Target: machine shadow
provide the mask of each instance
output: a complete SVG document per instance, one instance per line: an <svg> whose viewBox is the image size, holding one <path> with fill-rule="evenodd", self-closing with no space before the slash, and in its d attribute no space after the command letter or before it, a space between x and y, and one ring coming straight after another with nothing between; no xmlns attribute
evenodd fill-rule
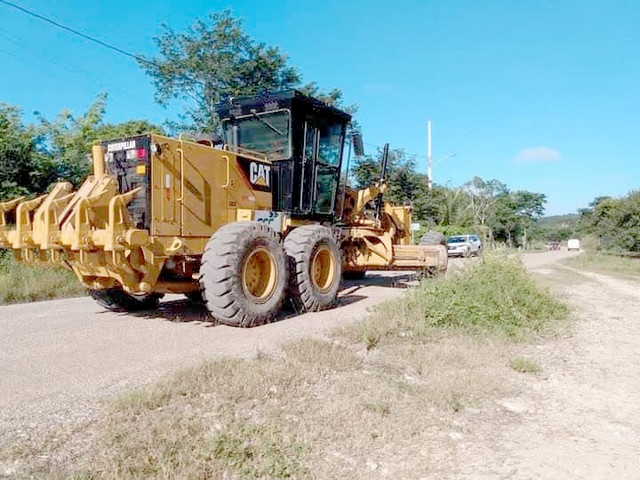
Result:
<svg viewBox="0 0 640 480"><path fill-rule="evenodd" d="M186 298L173 300L161 301L157 309L129 312L123 312L119 315L135 316L139 318L160 319L174 323L192 323L197 322L202 323L204 327L210 328L219 325L211 316L203 303L193 301ZM371 272L362 279L356 280L342 280L336 304L334 310L357 303L369 297L358 293L361 289L371 286L391 288L408 288L412 282L416 281L415 275L411 272L399 275L386 275ZM271 323L280 322L301 315L290 300L285 302L281 310Z"/></svg>

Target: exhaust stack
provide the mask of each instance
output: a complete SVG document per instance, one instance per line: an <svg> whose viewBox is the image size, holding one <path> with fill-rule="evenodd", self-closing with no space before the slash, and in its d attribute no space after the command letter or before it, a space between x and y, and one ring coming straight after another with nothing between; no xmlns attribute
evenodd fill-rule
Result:
<svg viewBox="0 0 640 480"><path fill-rule="evenodd" d="M105 148L101 145L92 145L92 157L94 174L97 179L105 175Z"/></svg>

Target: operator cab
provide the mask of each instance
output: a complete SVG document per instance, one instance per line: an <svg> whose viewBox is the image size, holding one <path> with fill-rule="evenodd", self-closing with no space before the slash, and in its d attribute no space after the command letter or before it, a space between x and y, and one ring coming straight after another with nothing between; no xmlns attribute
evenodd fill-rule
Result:
<svg viewBox="0 0 640 480"><path fill-rule="evenodd" d="M222 120L223 137L227 148L241 156L251 154L246 150L262 153L271 164L270 170L273 201L273 210L287 212L296 217L330 218L335 215L346 127L352 117L348 114L295 90L276 93L267 93L257 97L233 99L218 106L217 112Z"/></svg>

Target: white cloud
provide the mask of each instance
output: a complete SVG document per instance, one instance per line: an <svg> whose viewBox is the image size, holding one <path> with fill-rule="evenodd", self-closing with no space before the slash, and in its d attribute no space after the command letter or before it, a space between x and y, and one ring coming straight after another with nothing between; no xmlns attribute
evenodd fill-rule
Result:
<svg viewBox="0 0 640 480"><path fill-rule="evenodd" d="M517 155L515 159L516 163L545 163L559 161L561 158L561 154L555 149L544 146L539 146L521 150Z"/></svg>

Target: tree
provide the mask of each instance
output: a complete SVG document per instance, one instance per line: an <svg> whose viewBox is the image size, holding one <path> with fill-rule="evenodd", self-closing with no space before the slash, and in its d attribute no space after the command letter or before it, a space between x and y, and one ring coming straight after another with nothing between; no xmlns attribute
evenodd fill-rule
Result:
<svg viewBox="0 0 640 480"><path fill-rule="evenodd" d="M535 221L543 215L545 209L544 206L546 202L546 195L544 194L520 190L513 193L512 196L514 200L515 214L518 219L519 219L522 230L522 243L525 249L527 246L527 232L531 227Z"/></svg>
<svg viewBox="0 0 640 480"><path fill-rule="evenodd" d="M485 226L495 215L495 205L500 195L506 194L508 190L505 184L495 179L486 181L476 175L468 182L463 187L469 197L469 207L473 224L476 225Z"/></svg>
<svg viewBox="0 0 640 480"><path fill-rule="evenodd" d="M461 227L466 227L471 225L471 220L468 207L468 195L460 188L446 188L443 193L443 201L441 205L439 221L440 225L447 225Z"/></svg>
<svg viewBox="0 0 640 480"><path fill-rule="evenodd" d="M546 202L546 195L520 190L515 192L506 192L498 196L496 204L496 217L495 224L493 228L498 235L502 235L505 239L508 245L511 247L520 235L522 239L522 244L526 249L527 243L527 233L533 224L544 212L544 206Z"/></svg>
<svg viewBox="0 0 640 480"><path fill-rule="evenodd" d="M579 226L581 233L593 234L598 237L599 248L613 251L640 252L640 191L636 190L621 198L598 197L589 204L589 208L581 210L580 215Z"/></svg>
<svg viewBox="0 0 640 480"><path fill-rule="evenodd" d="M300 75L295 68L287 65L287 57L277 48L256 42L243 31L241 21L233 17L228 9L220 13L210 14L207 20L198 20L183 33L179 33L164 24L165 33L154 39L159 51L158 57L140 57L139 64L152 78L156 89L156 101L166 106L171 99L179 99L186 102L184 121L191 127L205 131L214 129L218 123L213 107L224 98L257 94L261 91L288 89L300 84ZM340 94L335 91L330 95L339 98Z"/></svg>
<svg viewBox="0 0 640 480"><path fill-rule="evenodd" d="M415 171L416 166L415 158L406 154L403 149L394 149L389 151L388 156L386 178L388 188L385 194L385 199L392 203L402 205L415 205L417 201L422 208L425 204L421 201L428 189L426 181L426 176L419 174ZM362 188L379 181L382 161L382 151L378 150L377 156L363 156L355 159L352 173L356 180L356 188ZM415 217L422 218L422 212Z"/></svg>
<svg viewBox="0 0 640 480"><path fill-rule="evenodd" d="M97 142L150 132L163 133L162 128L143 120L134 120L118 124L107 124L103 123L106 106L107 95L102 93L83 115L76 117L69 111L62 111L55 120L50 121L40 116L39 134L42 140L49 164L48 168L41 168L45 186L50 184L60 179L64 179L78 186L91 171L91 146Z"/></svg>
<svg viewBox="0 0 640 480"><path fill-rule="evenodd" d="M46 176L46 172L40 172L38 166L43 163L45 155L40 149L36 132L33 127L24 125L21 110L17 107L4 104L0 104L0 200L29 194L39 189L42 185L42 175Z"/></svg>
<svg viewBox="0 0 640 480"><path fill-rule="evenodd" d="M40 133L45 140L47 151L51 158L52 164L50 183L59 179L65 179L77 186L90 173L91 165L88 155L92 142L96 140L95 133L105 113L106 94L101 94L84 115L76 118L70 111L64 110L51 122L40 115Z"/></svg>

